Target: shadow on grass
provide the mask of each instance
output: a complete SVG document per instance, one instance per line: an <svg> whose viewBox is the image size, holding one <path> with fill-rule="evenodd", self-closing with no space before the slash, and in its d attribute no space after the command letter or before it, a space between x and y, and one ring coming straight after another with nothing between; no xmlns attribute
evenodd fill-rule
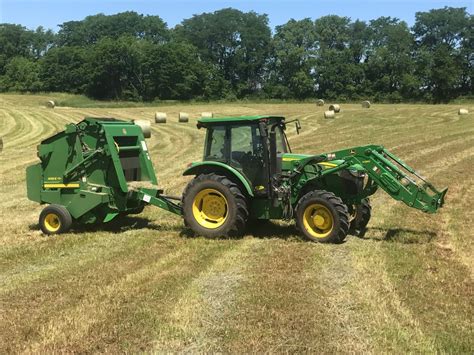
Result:
<svg viewBox="0 0 474 355"><path fill-rule="evenodd" d="M360 233L358 236L362 239L377 241L382 241L398 243L405 244L425 244L430 242L437 237L436 233L432 231L422 230L416 230L405 228L387 228L373 227ZM372 231L382 232L383 234L382 238L374 237L366 237L367 231Z"/></svg>
<svg viewBox="0 0 474 355"><path fill-rule="evenodd" d="M118 233L122 233L131 230L139 230L144 229L165 232L179 232L180 237L189 238L196 238L197 236L191 229L186 227L180 223L173 225L168 224L162 225L158 221L138 216L126 216L117 218L108 223L83 224L73 223L71 229L67 234L77 234L101 232ZM285 240L292 239L304 239L298 237L298 233L294 225L290 224L286 225L277 224L270 221L261 221L255 222L251 221L247 227L244 236L233 236L226 238L216 238L216 240L236 239L240 239L246 236L252 236L256 238L277 238ZM29 224L29 229L37 231L40 229L39 224Z"/></svg>
<svg viewBox="0 0 474 355"><path fill-rule="evenodd" d="M101 232L120 233L132 230L139 230L143 229L161 232L178 232L181 238L194 238L199 237L190 228L186 227L180 223L174 224L167 223L163 225L159 223L159 220L152 220L138 216L125 216L115 219L108 223L98 223L89 225L74 223L68 234L77 234ZM243 236L233 236L225 238L216 238L216 240L230 240L241 239L247 236L250 236L261 239L275 239L299 241L313 243L300 234L293 223L280 223L264 220L258 221L250 221ZM430 242L438 235L434 232L417 230L404 228L388 228L372 227L365 231L359 232L356 236L363 240L367 240L391 242L405 244L425 244ZM39 224L32 224L28 226L30 230L39 230ZM370 235L370 230L375 232L376 236ZM352 235L348 235L343 244Z"/></svg>
<svg viewBox="0 0 474 355"><path fill-rule="evenodd" d="M73 223L70 231L67 232L70 234L77 234L99 232L121 233L130 230L136 230L145 229L159 231L167 231L172 232L181 231L182 227L181 225L172 226L168 224L164 225L157 224L156 222L146 218L135 216L126 216L117 218L108 223L83 224L77 223ZM29 224L29 230L39 230L40 228L38 223L34 224Z"/></svg>
<svg viewBox="0 0 474 355"><path fill-rule="evenodd" d="M303 238L299 237L296 229L293 224L283 225L278 224L271 221L265 220L261 220L259 221L250 221L247 226L245 232L243 236L232 236L224 238L223 237L215 238L217 240L230 240L241 239L247 236L250 236L261 239L271 239L273 238L285 240L303 240ZM194 238L198 236L189 228L184 227L180 234L181 237L188 238Z"/></svg>

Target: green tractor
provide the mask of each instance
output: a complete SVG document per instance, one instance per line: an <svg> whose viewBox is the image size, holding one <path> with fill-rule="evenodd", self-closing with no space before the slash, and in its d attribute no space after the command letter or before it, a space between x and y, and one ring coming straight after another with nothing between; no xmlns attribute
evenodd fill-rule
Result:
<svg viewBox="0 0 474 355"><path fill-rule="evenodd" d="M146 144L140 129L132 123L111 119L99 119L87 118L76 125L70 123L64 131L42 142L38 152L41 162L27 168L28 197L37 202L49 204L40 215L40 228L48 235L67 231L74 220L80 223L108 222L121 215L140 212L146 204L153 205L183 216L185 224L197 234L208 237L242 235L251 220L296 220L296 225L303 235L312 241L338 243L342 242L350 231L364 231L371 216L369 197L380 187L397 200L424 212L435 213L443 204L447 189L439 191L402 161L381 146L369 145L316 155L293 154L285 133L287 123L284 117L272 116L247 116L243 117L207 118L198 119L198 128L206 128L203 161L190 164L182 175L194 176L185 189L181 198L164 195L162 190L148 187L137 187L136 183L146 182L156 185L157 181ZM297 132L301 127L299 121L295 120Z"/></svg>
<svg viewBox="0 0 474 355"><path fill-rule="evenodd" d="M285 133L286 125L284 117L264 116L252 116L218 119L203 118L198 121L198 128L205 128L207 132L204 147L203 161L192 164L183 174L196 176L188 185L183 194L182 204L185 223L198 234L213 237L243 233L248 220L296 220L297 228L309 239L315 241L341 243L350 231L363 231L371 218L370 195L374 194L379 186L385 189L391 196L426 212L435 212L443 203L446 190L439 192L430 184L423 180L424 188L419 187L400 167L420 178L412 169L380 146L357 147L336 152L318 155L293 154ZM297 132L301 129L299 121L295 121Z"/></svg>

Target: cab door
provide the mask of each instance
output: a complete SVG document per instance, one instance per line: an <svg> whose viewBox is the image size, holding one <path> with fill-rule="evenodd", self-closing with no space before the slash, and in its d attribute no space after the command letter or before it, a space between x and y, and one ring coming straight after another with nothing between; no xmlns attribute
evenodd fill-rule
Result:
<svg viewBox="0 0 474 355"><path fill-rule="evenodd" d="M230 126L230 165L235 168L241 171L252 184L254 192L258 195L265 195L268 190L268 168L265 162L267 161L265 154L268 154L265 147L259 128L257 124L240 126Z"/></svg>

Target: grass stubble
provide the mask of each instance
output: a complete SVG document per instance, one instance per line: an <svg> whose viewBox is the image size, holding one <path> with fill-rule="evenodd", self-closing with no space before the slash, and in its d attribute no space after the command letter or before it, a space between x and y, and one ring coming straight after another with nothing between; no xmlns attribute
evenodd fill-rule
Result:
<svg viewBox="0 0 474 355"><path fill-rule="evenodd" d="M323 108L310 104L256 104L248 103L196 104L185 107L191 117L190 124L180 124L173 120L181 109L178 105L161 105L159 111L168 111L169 123L153 127L153 134L148 143L161 186L170 194L180 194L189 178L179 175L189 162L199 160L204 132L195 128L195 120L202 111L212 111L215 115L278 114L301 119L303 130L299 137L290 125L288 133L294 152L321 152L370 143L383 144L441 187L450 187L446 205L437 215L425 215L401 205L380 191L372 198L373 216L364 238L351 237L342 245L322 245L309 243L298 237L294 225L277 222L254 227L243 238L219 240L189 237L178 218L149 206L141 216L126 218L111 225L78 229L62 236L45 237L38 231L37 220L41 207L26 199L24 168L36 160L36 145L69 122L76 122L85 116L112 116L122 118L153 118L154 106L132 107L59 107L53 110L40 107L47 97L22 95L0 95L0 134L4 140L4 150L0 155L0 246L0 352L206 352L413 352L473 353L474 348L473 236L474 136L473 115L458 117L456 105L374 105L368 110L356 105L344 105L336 120L324 120Z"/></svg>

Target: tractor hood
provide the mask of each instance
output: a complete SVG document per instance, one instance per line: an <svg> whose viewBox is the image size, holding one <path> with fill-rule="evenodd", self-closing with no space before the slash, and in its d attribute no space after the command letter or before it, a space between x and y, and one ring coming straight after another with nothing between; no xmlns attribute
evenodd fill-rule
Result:
<svg viewBox="0 0 474 355"><path fill-rule="evenodd" d="M317 155L302 154L284 153L282 156L282 170L291 170L296 167L303 163L303 161L316 156ZM333 168L342 164L345 160L333 160L317 163L324 169Z"/></svg>

